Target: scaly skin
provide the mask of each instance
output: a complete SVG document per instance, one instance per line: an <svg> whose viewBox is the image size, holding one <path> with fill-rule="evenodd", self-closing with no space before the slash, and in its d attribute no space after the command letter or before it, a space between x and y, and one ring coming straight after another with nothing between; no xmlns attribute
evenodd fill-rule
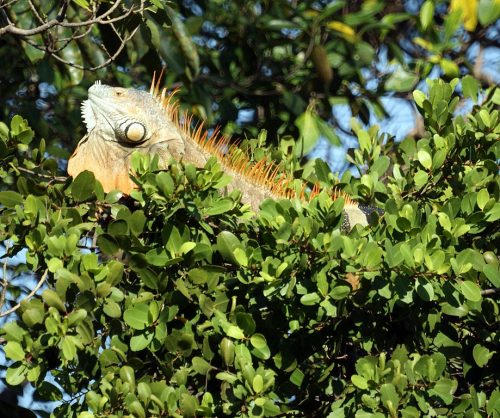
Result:
<svg viewBox="0 0 500 418"><path fill-rule="evenodd" d="M292 178L278 170L278 166L265 160L252 162L240 151L229 144L227 139L221 136L216 132L209 137L201 125L192 129L191 118L179 116L176 103L170 103L173 95L167 96L165 88L160 94L158 84L153 80L150 92L103 85L98 82L89 88L89 99L82 104L82 113L88 132L80 142L68 162L68 174L75 177L84 170L92 171L102 185L105 192L117 189L128 195L136 186L130 178L130 156L135 151L158 155L161 167L166 168L170 159L191 163L198 167L203 167L211 156L216 156L227 174L233 178L227 187L228 191L239 190L242 194L242 201L249 204L255 212L265 198L300 198L307 201L320 191L316 188L307 194L305 184L302 191L297 192ZM371 208L362 208L345 195L340 194L346 201L344 208L345 218L343 229L349 230L356 224L367 225L367 214L375 210Z"/></svg>

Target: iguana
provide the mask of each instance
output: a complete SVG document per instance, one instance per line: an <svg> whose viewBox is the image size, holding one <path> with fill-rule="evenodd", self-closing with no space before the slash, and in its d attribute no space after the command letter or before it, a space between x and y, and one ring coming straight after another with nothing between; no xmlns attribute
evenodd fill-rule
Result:
<svg viewBox="0 0 500 418"><path fill-rule="evenodd" d="M264 199L297 198L309 200L320 192L319 187L315 186L307 193L305 184L297 189L292 176L280 170L278 165L264 158L258 161L251 161L246 154L233 145L216 129L210 136L201 123L193 128L192 118L179 113L178 106L166 89L159 89L161 75L156 83L154 75L149 92L131 88L111 87L97 82L89 88L88 99L82 103L82 115L87 128L87 133L81 140L68 162L68 174L75 177L84 170L92 171L102 185L105 192L117 189L128 195L136 186L130 177L130 156L136 150L146 153L157 154L165 168L170 158L203 167L213 155L217 158L226 173L233 177L227 188L229 192L235 189L242 191L242 202L250 204L256 212ZM349 229L355 224L368 225L367 215L376 209L361 206L344 194L333 192L332 197L342 196L345 200L343 229Z"/></svg>

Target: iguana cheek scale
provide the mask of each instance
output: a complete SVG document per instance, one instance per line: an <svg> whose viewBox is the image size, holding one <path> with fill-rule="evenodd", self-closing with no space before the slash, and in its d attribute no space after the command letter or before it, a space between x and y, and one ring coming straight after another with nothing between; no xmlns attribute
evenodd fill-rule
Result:
<svg viewBox="0 0 500 418"><path fill-rule="evenodd" d="M229 191L238 190L242 193L242 201L249 204L256 212L264 199L297 198L307 202L320 192L318 185L308 191L305 183L297 190L295 178L280 170L278 165L264 158L257 161L251 161L246 154L233 144L216 129L210 135L201 123L193 127L192 117L180 114L177 103L172 100L175 93L167 95L166 89L160 90L159 84L153 76L150 92L130 88L110 87L97 82L89 88L89 97L82 105L82 116L87 128L87 133L80 141L68 162L68 174L75 177L84 170L92 171L102 185L105 192L116 189L128 195L136 186L130 178L130 156L136 150L145 153L158 155L161 163L165 168L170 158L193 164L198 167L203 167L212 155L216 157L226 173L233 178L227 187ZM342 196L345 201L344 209L345 217L343 229L349 229L356 224L367 225L367 214L374 210L370 208L362 208L355 202L342 192L332 192L332 198Z"/></svg>

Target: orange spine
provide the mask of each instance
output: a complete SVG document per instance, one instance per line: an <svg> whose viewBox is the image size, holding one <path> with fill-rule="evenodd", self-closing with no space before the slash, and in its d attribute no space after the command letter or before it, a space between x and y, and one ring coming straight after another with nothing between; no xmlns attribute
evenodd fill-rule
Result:
<svg viewBox="0 0 500 418"><path fill-rule="evenodd" d="M163 74L163 70L155 82L155 73L151 84L150 93L158 102L165 112L167 116L185 136L193 141L203 150L216 157L222 166L238 174L252 184L268 188L271 194L277 198L298 198L304 201L309 201L319 194L321 190L319 185L315 184L310 191L306 192L308 188L304 182L299 192L294 186L294 178L289 173L283 172L278 164L265 158L252 162L249 157L234 144L229 144L229 138L221 134L218 127L209 135L202 122L193 126L193 115L180 114L178 103L173 99L178 90L168 94L165 87L160 92L160 81ZM357 205L345 192L334 189L330 194L334 200L343 196L346 205Z"/></svg>

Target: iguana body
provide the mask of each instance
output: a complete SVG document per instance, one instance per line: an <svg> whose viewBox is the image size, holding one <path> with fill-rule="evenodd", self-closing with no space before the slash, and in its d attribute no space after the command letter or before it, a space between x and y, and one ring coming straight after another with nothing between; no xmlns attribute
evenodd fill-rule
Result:
<svg viewBox="0 0 500 418"><path fill-rule="evenodd" d="M256 162L250 161L247 156L216 131L210 137L201 125L193 129L190 117L180 117L176 104L172 103L172 95L167 96L164 88L160 93L158 84L153 80L150 93L134 89L116 88L96 83L89 90L89 99L82 104L82 114L87 127L87 134L79 143L75 151L68 161L68 173L74 177L84 170L92 171L102 185L105 192L117 189L128 195L136 185L130 178L130 156L135 151L159 155L161 163L165 168L171 158L203 167L212 156L216 156L227 174L232 177L231 183L227 186L228 190L240 190L242 194L242 202L250 204L253 210L257 211L263 200L267 198L311 198L319 192L317 187L305 194L306 185L297 191L293 178L279 170L277 165L264 159ZM345 199L344 211L346 216L345 222L348 229L355 224L367 225L366 213L373 211L363 209L346 196L342 195Z"/></svg>

